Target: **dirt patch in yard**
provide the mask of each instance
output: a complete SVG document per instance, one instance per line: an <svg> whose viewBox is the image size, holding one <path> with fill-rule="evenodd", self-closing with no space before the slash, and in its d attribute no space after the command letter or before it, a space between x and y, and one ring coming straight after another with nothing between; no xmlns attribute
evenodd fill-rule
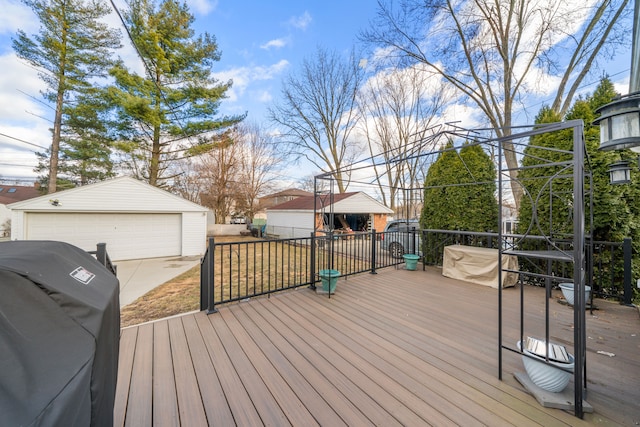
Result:
<svg viewBox="0 0 640 427"><path fill-rule="evenodd" d="M200 265L157 287L130 304L121 309L121 328L192 311L199 310L200 300ZM215 242L235 242L259 240L249 236L221 236L215 238Z"/></svg>

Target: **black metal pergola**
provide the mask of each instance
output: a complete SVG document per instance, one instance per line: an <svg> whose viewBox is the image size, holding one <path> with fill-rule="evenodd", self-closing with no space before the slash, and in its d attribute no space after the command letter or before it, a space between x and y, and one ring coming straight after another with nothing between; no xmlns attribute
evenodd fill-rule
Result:
<svg viewBox="0 0 640 427"><path fill-rule="evenodd" d="M379 192L381 176L376 176L376 167L386 162L400 162L419 157L434 160L447 149L459 152L461 145L445 148L446 142L450 140L464 140L466 144L479 144L491 152L497 165L497 196L499 207L499 250L500 266L498 283L502 283L502 274L509 272L503 265L503 256L516 256L520 259L533 259L567 263L573 276L563 280L572 280L574 287L574 330L573 353L575 360L573 373L574 387L573 401L569 405L577 417L583 418L586 387L586 320L585 283L590 271L587 240L591 238L592 221L591 176L589 161L584 139L584 125L581 119L558 123L512 128L507 136L497 137L492 129L463 129L457 126L446 126L432 133L429 137L418 140L410 151L390 160L379 155L369 157L341 169L364 177L355 182L364 188L374 186ZM557 243L552 223L545 230L536 214L538 204L553 203L554 183L572 181L571 194L566 195L572 202L572 233L563 236L564 241L571 240L570 249ZM525 235L505 234L502 226L503 216L502 205L510 199L511 190L513 185L520 185L533 207L533 215ZM567 149L555 147L538 147L535 160L536 166L520 166L511 169L506 165L505 154L511 150L521 162L527 155L524 149L532 137L544 137L559 132L573 132L573 146ZM336 171L316 175L314 193L319 201L314 206L314 223L317 214L333 208L334 178ZM544 194L551 194L550 200L543 198L541 189L539 194L531 194L527 189L526 183L517 181L519 171L536 167L555 171L545 178ZM502 380L503 370L503 354L504 350L526 356L522 350L506 343L503 333L503 306L502 287L498 285L498 376ZM544 330L546 344L550 345L551 330L553 326L549 313L549 302L552 280L558 280L549 270L547 274L536 274L537 278L544 281L547 292L547 297ZM530 233L546 241L546 250L523 250L521 244ZM529 333L529 325L524 324L524 314L527 309L523 286L519 286L522 293L520 308L520 341ZM419 192L418 198L426 188L414 185L410 188L395 188L402 197L415 199L415 191ZM559 152L564 157L562 161L554 160ZM328 227L331 232L335 225L330 223ZM549 364L548 348L545 363ZM318 229L317 222L314 226L314 234ZM535 330L540 330L540 325L535 325ZM477 182L468 185L483 185Z"/></svg>

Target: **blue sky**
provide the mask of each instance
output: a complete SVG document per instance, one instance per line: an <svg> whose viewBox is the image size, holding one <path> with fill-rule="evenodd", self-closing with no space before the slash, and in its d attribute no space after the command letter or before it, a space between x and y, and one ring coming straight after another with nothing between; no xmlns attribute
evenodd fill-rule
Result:
<svg viewBox="0 0 640 427"><path fill-rule="evenodd" d="M317 46L333 50L346 52L358 44L357 35L375 17L377 2L370 0L325 1L286 0L268 1L260 0L186 0L195 17L194 30L198 34L206 31L216 37L222 57L213 70L215 76L222 81L232 79L234 83L219 111L224 114L241 114L248 111L248 121L260 123L266 122L266 107L278 99L283 78L299 69L300 64L305 57L312 57ZM0 0L0 7L3 13L0 17L0 118L0 179L34 179L36 175L32 170L37 162L34 151L43 151L51 142L50 133L52 110L41 102L39 91L43 86L35 71L16 58L11 46L11 38L19 28L32 35L38 31L39 24L29 9L18 0ZM611 75L620 93L627 93L629 56L628 52L618 55L615 62L608 64L606 72ZM127 39L123 39L124 49L119 53L129 67L141 71L142 67ZM538 102L530 103L529 120L546 100L542 96ZM589 79L593 85L584 88L585 92L593 90L597 81L596 77ZM119 19L114 15L109 18L113 26L120 26ZM114 0L118 8L125 9L124 0ZM472 112L457 113L463 118L473 117ZM318 172L307 169L306 176Z"/></svg>
<svg viewBox="0 0 640 427"><path fill-rule="evenodd" d="M208 32L216 37L222 57L213 70L215 76L224 81L231 79L235 82L222 104L221 113L228 114L248 113L248 120L260 123L264 121L267 107L279 95L282 78L294 71L305 57L311 56L318 45L339 51L348 51L356 43L359 30L366 26L375 13L377 4L373 1L359 0L340 1L334 0L315 1L293 0L266 1L262 0L186 0L195 17L194 30L198 33ZM49 145L52 111L40 102L39 90L42 86L35 71L16 58L11 46L11 39L19 28L32 35L38 31L38 24L30 10L17 0L0 0L0 6L4 12L0 18L0 68L2 75L0 82L0 179L27 178L33 179L36 175L32 170L37 161L34 152L39 150L34 144L43 148ZM127 39L123 39L125 47L120 54L131 69L141 68ZM125 8L123 0L115 0L115 4L121 9ZM114 15L111 21L115 27L119 22Z"/></svg>
<svg viewBox="0 0 640 427"><path fill-rule="evenodd" d="M226 108L240 112L248 111L250 120L262 121L266 107L280 91L282 77L297 69L303 58L312 56L317 45L340 51L347 51L355 44L358 30L366 26L375 13L376 2L370 1L331 1L279 1L275 2L255 1L242 2L219 1L215 10L196 25L199 29L215 34L223 54L219 65L223 72L221 76L228 76L234 80L231 98L224 103Z"/></svg>

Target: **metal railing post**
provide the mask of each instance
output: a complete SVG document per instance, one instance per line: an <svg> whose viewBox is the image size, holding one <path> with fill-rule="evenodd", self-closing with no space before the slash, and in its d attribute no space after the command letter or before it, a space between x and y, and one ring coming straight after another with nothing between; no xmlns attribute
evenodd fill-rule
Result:
<svg viewBox="0 0 640 427"><path fill-rule="evenodd" d="M200 261L200 311L207 309L208 299L207 290L208 292L207 282L206 284L207 270L206 265L208 257L208 248Z"/></svg>
<svg viewBox="0 0 640 427"><path fill-rule="evenodd" d="M376 261L377 247L377 237L376 230L372 228L370 243L371 241L371 257L370 255L371 263L371 269L370 274L377 274L376 270L376 266L377 260Z"/></svg>
<svg viewBox="0 0 640 427"><path fill-rule="evenodd" d="M316 261L316 239L315 232L311 232L311 242L310 267L309 271L310 277L309 276L310 289L315 290L316 288L315 281L316 271L315 273Z"/></svg>
<svg viewBox="0 0 640 427"><path fill-rule="evenodd" d="M632 242L631 238L623 238L623 254L624 276L623 274L624 282L624 287L623 304L630 306L632 305L632 297L633 293L632 288Z"/></svg>
<svg viewBox="0 0 640 427"><path fill-rule="evenodd" d="M102 265L106 267L107 266L106 253L106 243L99 243L97 244L96 253L96 258Z"/></svg>
<svg viewBox="0 0 640 427"><path fill-rule="evenodd" d="M209 242L208 251L209 249L207 286L208 286L208 306L207 315L218 311L215 308L215 304L214 291L215 293L214 279L215 257L214 258L215 250L215 242L213 237L209 237Z"/></svg>

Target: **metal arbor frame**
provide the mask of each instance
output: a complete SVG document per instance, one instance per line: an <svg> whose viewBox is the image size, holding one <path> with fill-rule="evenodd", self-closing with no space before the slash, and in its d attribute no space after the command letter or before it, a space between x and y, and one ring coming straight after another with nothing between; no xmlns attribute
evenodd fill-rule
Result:
<svg viewBox="0 0 640 427"><path fill-rule="evenodd" d="M584 166L589 164L584 139L584 125L581 119L561 123L541 126L532 130L512 135L507 138L498 139L499 159L504 155L504 143L518 139L547 134L564 130L573 130L573 143L571 151L557 148L547 148L549 152L561 153L567 156L567 161L555 162L545 162L543 158L536 159L541 162L538 167L553 167L558 170L546 179L551 198L553 179L572 179L573 183L572 194L573 210L572 214L573 232L571 236L573 250L569 251L557 244L552 235L552 218L550 217L549 234L543 236L547 244L547 250L522 250L518 246L537 222L535 207L540 195L531 195L533 208L532 223L528 228L528 233L514 241L501 233L499 284L502 278L502 254L535 259L561 261L572 264L574 291L574 341L573 345L574 359L574 414L581 419L584 413L583 403L586 386L586 321L585 282L588 269L587 262L587 239L591 237L592 217L591 182L584 179L590 176L590 171ZM499 292L499 378L502 379L502 353L503 349L522 352L503 344L503 310L502 287L498 286ZM549 303L551 280L550 274L544 278L547 291L545 315L545 341L549 346ZM502 198L505 181L511 182L509 175L510 170L502 168L502 162L499 162L498 182L499 186L499 202L502 206ZM526 307L524 303L523 290L521 285L520 328L520 340L524 343L524 311ZM586 220L585 207L589 210L589 221ZM543 151L545 147L536 147ZM540 226L537 231L543 231ZM518 170L526 168L521 166Z"/></svg>
<svg viewBox="0 0 640 427"><path fill-rule="evenodd" d="M569 178L573 180L572 200L573 204L573 233L570 237L573 241L573 250L569 252L557 246L550 235L544 236L551 250L545 251L523 251L518 249L511 236L506 236L502 228L502 209L499 209L499 238L501 243L499 251L500 265L498 281L502 283L503 266L502 261L502 254L529 258L561 260L573 264L573 280L575 292L574 321L574 339L573 348L575 361L574 378L574 408L576 417L583 417L583 398L586 387L586 346L585 297L586 247L586 239L591 236L591 219L589 223L589 231L585 230L585 196L590 197L590 192L585 191L585 161L588 165L588 158L584 141L584 125L581 119L559 123L519 127L514 129L528 129L503 138L489 137L482 137L483 132L493 132L492 129L467 130L453 125L432 135L429 139L429 143L438 142L438 138L464 138L473 143L485 145L497 151L498 177L497 176L499 207L503 206L504 194L513 181L509 175L510 170L504 166L505 143L509 143L508 150L515 150L519 146L524 146L528 144L514 142L530 137L567 130L573 130L573 146L570 151L549 147L549 151L565 153L570 160L562 162L553 162L542 159L540 167L559 167L563 172L562 178ZM503 310L502 287L498 286L498 307L499 311L498 330L499 339L498 354L498 377L502 379L503 363L503 349L522 354L520 350L515 349L503 344ZM314 177L314 195L328 198L331 211L333 204L333 172L328 172ZM371 166L381 163L374 157L345 167L342 170L364 170L363 163L369 161ZM547 297L545 323L546 339L549 343L549 299ZM527 306L520 304L520 336L524 336L524 312ZM318 181L330 181L328 192L318 192ZM436 156L446 150L439 149L425 153L418 153L417 156ZM423 191L424 188L401 189L405 198L407 191ZM547 296L550 296L550 274L546 281L548 289ZM314 204L314 222L319 207ZM424 144L424 138L415 144ZM591 207L590 198L586 206ZM403 159L387 163L397 163ZM318 229L314 223L314 233ZM550 181L559 176L557 173ZM522 157L524 152L517 152Z"/></svg>

